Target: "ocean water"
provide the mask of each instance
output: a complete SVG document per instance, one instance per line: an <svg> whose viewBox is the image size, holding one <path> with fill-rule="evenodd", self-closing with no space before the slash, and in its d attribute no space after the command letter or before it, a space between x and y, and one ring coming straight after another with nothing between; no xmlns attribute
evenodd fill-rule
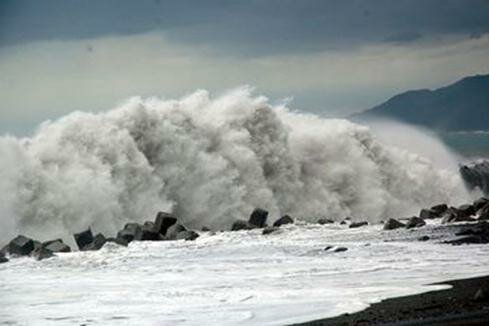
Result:
<svg viewBox="0 0 489 326"><path fill-rule="evenodd" d="M372 303L390 297L412 294L446 287L426 284L451 279L484 275L489 272L489 247L485 245L443 245L432 242L402 241L402 234L409 234L408 230L382 231L380 224L352 230L338 224L328 225L303 224L285 226L280 233L263 236L260 230L218 233L214 235L203 233L196 241L134 242L127 248L109 244L99 251L66 253L41 261L25 258L13 259L8 263L0 265L0 323L11 325L265 325L280 325L317 319L360 310ZM347 246L348 251L335 253L322 250L327 245ZM383 241L394 234L398 234L401 240L393 242Z"/></svg>
<svg viewBox="0 0 489 326"><path fill-rule="evenodd" d="M480 131L478 132L443 132L439 134L440 139L449 147L464 157L468 161L482 158L489 159L489 131Z"/></svg>

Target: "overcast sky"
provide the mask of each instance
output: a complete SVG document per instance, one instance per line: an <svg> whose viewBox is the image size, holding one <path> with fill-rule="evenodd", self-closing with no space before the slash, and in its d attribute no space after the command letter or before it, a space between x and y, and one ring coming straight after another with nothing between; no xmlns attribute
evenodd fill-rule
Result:
<svg viewBox="0 0 489 326"><path fill-rule="evenodd" d="M325 116L344 116L370 107L401 91L442 86L468 75L489 73L489 0L381 0L377 1L277 0L199 0L191 1L58 0L0 0L0 133L28 134L42 121L58 117L74 110L98 111L109 109L133 95L172 97L184 95L200 88L208 89L217 94L243 84L254 86L257 94L263 94L274 100L292 97L291 108L316 112Z"/></svg>

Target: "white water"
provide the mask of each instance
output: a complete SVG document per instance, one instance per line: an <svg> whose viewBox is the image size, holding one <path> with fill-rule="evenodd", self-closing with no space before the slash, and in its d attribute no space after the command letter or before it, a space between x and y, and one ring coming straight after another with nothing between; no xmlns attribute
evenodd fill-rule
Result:
<svg viewBox="0 0 489 326"><path fill-rule="evenodd" d="M407 230L380 231L380 226L370 226L353 230L339 225L320 226L310 225L287 225L282 233L262 236L260 230L219 233L213 236L205 233L194 242L179 241L131 243L128 248L109 245L96 252L78 252L64 254L42 261L25 258L13 259L8 263L0 265L0 322L16 322L21 325L277 325L316 319L359 310L372 303L388 297L411 294L444 287L423 285L439 281L487 274L489 263L489 247L485 245L454 246L423 242L384 242L385 236L402 232L410 234ZM347 246L349 251L337 253L326 252L322 250L328 244Z"/></svg>
<svg viewBox="0 0 489 326"><path fill-rule="evenodd" d="M99 114L76 112L53 122L44 123L32 138L0 137L0 222L0 241L5 242L20 232L42 240L57 237L66 237L89 226L110 236L126 222L153 219L156 212L162 210L173 211L189 225L198 228L204 225L216 228L228 228L234 219L247 217L253 208L262 207L270 211L272 217L287 214L309 220L325 217L339 219L347 216L374 221L391 217L400 217L418 213L420 208L443 202L455 204L466 201L468 196L458 175L454 172L439 169L428 160L418 155L378 141L367 128L344 120L322 119L316 116L294 113L282 106L273 106L263 97L252 96L246 87L213 99L204 91L199 91L180 100L132 99L117 109Z"/></svg>
<svg viewBox="0 0 489 326"><path fill-rule="evenodd" d="M70 234L90 226L97 232L111 236L128 221L152 220L158 210L174 211L188 226L199 228L203 225L227 229L235 218L246 218L255 206L270 210L270 220L286 213L310 221L321 217L377 220L416 214L421 208L444 202L455 205L469 199L457 172L442 169L430 160L378 140L368 128L343 120L326 120L315 116L290 112L285 106L273 106L263 97L252 96L249 89L242 88L212 100L204 90L179 100L132 99L117 109L99 114L76 112L53 122L44 123L31 139L0 136L0 245L19 232L43 241L60 236L70 243ZM284 233L261 237L259 230L244 232L205 234L194 242L177 241L132 243L126 248L108 245L98 252L74 252L39 262L28 258L13 259L0 267L0 322L34 325L125 324L163 325L186 324L282 324L309 320L364 308L367 304L384 298L427 290L426 283L487 273L488 251L485 246L454 247L422 242L383 242L377 227L340 230L339 226L297 225L286 227ZM322 252L326 244L346 245L350 250L340 253ZM431 150L426 153L438 153L438 142L430 141Z"/></svg>

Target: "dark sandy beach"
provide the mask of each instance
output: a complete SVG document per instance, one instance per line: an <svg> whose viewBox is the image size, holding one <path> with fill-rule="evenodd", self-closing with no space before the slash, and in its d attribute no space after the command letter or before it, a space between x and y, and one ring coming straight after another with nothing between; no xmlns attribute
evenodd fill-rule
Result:
<svg viewBox="0 0 489 326"><path fill-rule="evenodd" d="M457 325L489 325L489 276L473 278L454 280L436 284L448 284L453 287L449 289L428 292L421 294L388 299L372 304L369 308L355 313L298 324L305 326L336 325L447 325L452 326Z"/></svg>

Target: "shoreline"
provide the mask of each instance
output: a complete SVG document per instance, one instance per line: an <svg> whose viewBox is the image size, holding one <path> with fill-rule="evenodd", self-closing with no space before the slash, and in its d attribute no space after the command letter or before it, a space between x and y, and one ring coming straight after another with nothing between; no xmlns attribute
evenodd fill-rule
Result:
<svg viewBox="0 0 489 326"><path fill-rule="evenodd" d="M349 325L444 325L452 326L460 325L489 325L489 275L478 277L452 280L428 285L451 285L450 289L433 290L419 294L390 298L372 304L366 309L353 313L301 323L292 324L298 326Z"/></svg>

